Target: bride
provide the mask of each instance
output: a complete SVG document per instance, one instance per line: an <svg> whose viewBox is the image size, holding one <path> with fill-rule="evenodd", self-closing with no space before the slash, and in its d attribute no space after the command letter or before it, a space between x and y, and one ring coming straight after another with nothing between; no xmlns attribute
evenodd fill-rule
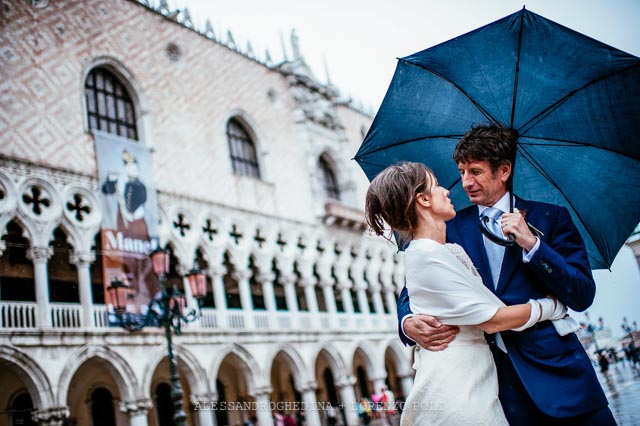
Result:
<svg viewBox="0 0 640 426"><path fill-rule="evenodd" d="M445 350L437 352L426 351L417 346L414 354L416 374L413 387L405 403L401 425L508 425L498 398L498 381L494 362L483 332L492 333L507 330L522 331L540 321L562 319L567 311L564 305L552 298L532 300L525 304L507 306L484 285L472 262L462 248L455 244L446 244L446 221L457 215L448 196L449 191L439 186L433 172L421 163L404 162L387 168L371 182L366 198L366 217L368 224L376 234L385 236L386 224L401 235L403 241L409 241L404 257L406 282L411 308L414 313L427 313L439 319L442 324L460 326L460 332Z"/></svg>

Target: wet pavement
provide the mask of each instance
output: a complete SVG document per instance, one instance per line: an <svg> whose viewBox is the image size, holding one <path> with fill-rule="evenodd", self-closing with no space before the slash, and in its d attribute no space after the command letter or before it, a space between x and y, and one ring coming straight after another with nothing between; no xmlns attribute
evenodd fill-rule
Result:
<svg viewBox="0 0 640 426"><path fill-rule="evenodd" d="M609 370L606 374L601 373L596 366L597 373L603 388L610 403L610 407L619 426L640 426L640 363L635 369L626 361L622 361L615 364L610 365ZM370 426L387 426L389 423L381 419L373 420ZM395 426L399 424L399 415L393 417L391 424Z"/></svg>
<svg viewBox="0 0 640 426"><path fill-rule="evenodd" d="M600 372L598 367L598 376L611 406L610 407L619 426L640 426L640 364L634 369L629 362L625 361L610 365L608 372L604 374Z"/></svg>

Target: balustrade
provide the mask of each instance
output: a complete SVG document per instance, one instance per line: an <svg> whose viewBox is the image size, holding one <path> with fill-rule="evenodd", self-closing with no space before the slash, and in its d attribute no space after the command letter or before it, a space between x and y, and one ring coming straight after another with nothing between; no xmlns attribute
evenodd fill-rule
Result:
<svg viewBox="0 0 640 426"><path fill-rule="evenodd" d="M3 302L0 304L1 324L2 328L6 329L9 328L15 329L24 328L36 328L36 310L37 304L34 302Z"/></svg>
<svg viewBox="0 0 640 426"><path fill-rule="evenodd" d="M200 321L184 328L191 331L223 329L222 324L230 330L263 330L272 329L281 331L296 330L311 330L330 331L334 329L359 331L366 330L395 332L397 320L393 314L342 313L315 312L301 311L296 312L284 311L269 312L226 309L222 311L213 308L202 308ZM20 302L0 301L0 325L2 329L37 329L38 305L34 302ZM56 329L87 329L83 324L83 305L77 304L50 303L49 310L52 327ZM107 306L100 304L93 304L90 309L91 325L87 328L103 331L109 329ZM221 320L222 315L227 322Z"/></svg>
<svg viewBox="0 0 640 426"><path fill-rule="evenodd" d="M81 318L82 314L82 309L81 305L75 304L71 304L51 303L50 307L51 313L51 323L53 328L82 328L82 322Z"/></svg>

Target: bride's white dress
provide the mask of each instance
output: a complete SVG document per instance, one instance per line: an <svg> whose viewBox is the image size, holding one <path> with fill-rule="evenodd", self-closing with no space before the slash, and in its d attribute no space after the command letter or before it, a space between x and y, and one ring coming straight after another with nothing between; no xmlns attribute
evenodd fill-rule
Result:
<svg viewBox="0 0 640 426"><path fill-rule="evenodd" d="M436 425L451 426L484 425L491 426L508 425L498 398L498 384L495 364L482 330L475 326L492 318L500 307L505 306L484 284L468 256L461 247L455 244L440 244L430 239L418 239L412 241L406 250L404 258L407 290L409 294L411 310L415 313L427 313L437 318L444 324L460 326L460 332L445 350L437 352L428 351L416 346L414 366L416 373L413 387L405 403L401 421L402 426L417 425Z"/></svg>

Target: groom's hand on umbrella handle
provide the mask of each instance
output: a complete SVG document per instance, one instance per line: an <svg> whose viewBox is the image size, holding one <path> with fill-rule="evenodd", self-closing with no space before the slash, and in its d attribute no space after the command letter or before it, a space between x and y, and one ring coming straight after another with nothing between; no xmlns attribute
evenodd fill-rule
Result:
<svg viewBox="0 0 640 426"><path fill-rule="evenodd" d="M450 326L441 324L435 317L423 314L418 314L406 319L403 325L403 330L405 334L423 348L430 351L440 351L446 349L448 345L456 336L459 331L458 326Z"/></svg>
<svg viewBox="0 0 640 426"><path fill-rule="evenodd" d="M516 239L516 243L521 247L528 252L535 246L537 240L527 223L523 214L516 209L515 209L513 213L504 213L501 218L501 226L505 235L510 234L514 235Z"/></svg>

